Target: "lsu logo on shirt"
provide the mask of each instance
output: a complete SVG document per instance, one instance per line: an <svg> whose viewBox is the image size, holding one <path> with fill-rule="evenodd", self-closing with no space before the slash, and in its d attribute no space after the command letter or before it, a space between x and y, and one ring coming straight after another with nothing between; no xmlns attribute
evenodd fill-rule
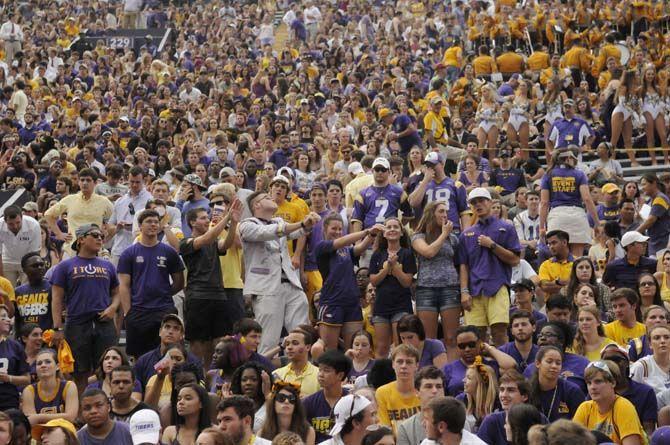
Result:
<svg viewBox="0 0 670 445"><path fill-rule="evenodd" d="M561 401L558 407L558 413L561 414L565 414L569 413L569 408L566 402L562 401Z"/></svg>

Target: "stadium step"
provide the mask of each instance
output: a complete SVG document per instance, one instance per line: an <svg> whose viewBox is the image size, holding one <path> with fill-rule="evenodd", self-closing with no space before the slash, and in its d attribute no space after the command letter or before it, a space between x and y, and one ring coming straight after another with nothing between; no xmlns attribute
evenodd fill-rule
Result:
<svg viewBox="0 0 670 445"><path fill-rule="evenodd" d="M284 11L278 11L274 15L275 30L274 34L275 40L273 47L275 52L279 52L286 47L286 43L288 39L289 35L288 28L282 20L283 14L284 16Z"/></svg>

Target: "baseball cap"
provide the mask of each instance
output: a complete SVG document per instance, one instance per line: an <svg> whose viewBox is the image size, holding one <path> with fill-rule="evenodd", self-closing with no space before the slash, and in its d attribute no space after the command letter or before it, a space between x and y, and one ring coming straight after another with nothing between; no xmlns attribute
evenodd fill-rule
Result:
<svg viewBox="0 0 670 445"><path fill-rule="evenodd" d="M612 342L603 347L600 354L601 358L603 358L609 354L606 353L612 353L617 354L626 359L629 360L629 355L628 351L617 344Z"/></svg>
<svg viewBox="0 0 670 445"><path fill-rule="evenodd" d="M616 184L612 183L608 183L604 185L603 185L601 189L601 193L604 194L610 194L614 192L620 192L621 190Z"/></svg>
<svg viewBox="0 0 670 445"><path fill-rule="evenodd" d="M354 161L355 162L351 162L347 168L348 173L351 174L357 175L364 172L364 170L360 162Z"/></svg>
<svg viewBox="0 0 670 445"><path fill-rule="evenodd" d="M36 212L38 211L38 207L37 203L30 201L28 202L27 202L22 206L22 210L27 211L32 211Z"/></svg>
<svg viewBox="0 0 670 445"><path fill-rule="evenodd" d="M41 434L45 428L55 428L60 427L70 432L76 436L76 428L72 423L65 419L53 419L46 423L42 424L34 425L31 429L31 434L34 440L40 440Z"/></svg>
<svg viewBox="0 0 670 445"><path fill-rule="evenodd" d="M289 180L285 176L277 174L272 180L269 185L271 186L272 185L277 182L281 182L285 184L287 186L291 185L290 184Z"/></svg>
<svg viewBox="0 0 670 445"><path fill-rule="evenodd" d="M118 119L121 121L129 122L129 118L126 116L122 116Z"/></svg>
<svg viewBox="0 0 670 445"><path fill-rule="evenodd" d="M481 187L476 187L478 188L475 188L469 193L468 198L468 202L470 202L475 199L480 198L484 198L490 200L492 199L489 191L485 188Z"/></svg>
<svg viewBox="0 0 670 445"><path fill-rule="evenodd" d="M512 284L512 289L524 288L532 292L533 291L535 290L535 285L530 279L526 279L524 278Z"/></svg>
<svg viewBox="0 0 670 445"><path fill-rule="evenodd" d="M304 98L300 101L300 105L309 105L309 100L305 98Z"/></svg>
<svg viewBox="0 0 670 445"><path fill-rule="evenodd" d="M574 106L575 104L574 100L570 99L566 99L563 103L564 106Z"/></svg>
<svg viewBox="0 0 670 445"><path fill-rule="evenodd" d="M499 157L503 158L506 157L512 157L513 154L512 151L506 148L502 149L501 149L499 153Z"/></svg>
<svg viewBox="0 0 670 445"><path fill-rule="evenodd" d="M425 164L433 164L431 165L443 164L444 161L442 157L439 153L431 151L426 156L423 162Z"/></svg>
<svg viewBox="0 0 670 445"><path fill-rule="evenodd" d="M331 436L335 436L339 434L348 419L358 414L371 404L369 400L363 396L350 394L343 397L336 403L333 413L334 413L335 424L329 433Z"/></svg>
<svg viewBox="0 0 670 445"><path fill-rule="evenodd" d="M385 158L379 157L374 160L372 167L373 169L378 166L380 166L386 168L387 170L390 169L390 164L388 160Z"/></svg>
<svg viewBox="0 0 670 445"><path fill-rule="evenodd" d="M75 234L75 239L71 245L71 248L76 251L78 248L78 240L83 237L94 231L100 231L100 227L96 224L84 224L76 229Z"/></svg>
<svg viewBox="0 0 670 445"><path fill-rule="evenodd" d="M651 437L650 445L665 445L670 444L670 426L662 426L655 431Z"/></svg>
<svg viewBox="0 0 670 445"><path fill-rule="evenodd" d="M219 174L219 178L222 179L229 176L235 176L236 174L235 170L232 168L227 166L227 167L222 168Z"/></svg>
<svg viewBox="0 0 670 445"><path fill-rule="evenodd" d="M636 231L629 231L622 236L621 241L621 246L624 247L628 246L636 242L647 242L649 239L649 237L643 235Z"/></svg>
<svg viewBox="0 0 670 445"><path fill-rule="evenodd" d="M439 96L435 96L430 99L430 104L442 103L442 98Z"/></svg>
<svg viewBox="0 0 670 445"><path fill-rule="evenodd" d="M312 186L310 190L310 192L316 190L320 190L324 192L325 193L327 193L327 189L325 184L319 182L315 182Z"/></svg>
<svg viewBox="0 0 670 445"><path fill-rule="evenodd" d="M382 119L387 116L392 114L392 113L391 109L387 108L381 108L378 113L379 120L380 119Z"/></svg>
<svg viewBox="0 0 670 445"><path fill-rule="evenodd" d="M184 322L181 317L174 313L169 313L164 316L163 317L161 321L161 326L170 320L178 322L181 326L183 330L185 326Z"/></svg>
<svg viewBox="0 0 670 445"><path fill-rule="evenodd" d="M202 189L206 189L206 187L204 186L200 177L194 174L189 174L184 177L184 181L193 185L195 185L201 188Z"/></svg>
<svg viewBox="0 0 670 445"><path fill-rule="evenodd" d="M129 428L133 443L133 445L137 445L147 443L158 443L161 427L159 416L155 411L148 409L142 409L133 414L129 421Z"/></svg>

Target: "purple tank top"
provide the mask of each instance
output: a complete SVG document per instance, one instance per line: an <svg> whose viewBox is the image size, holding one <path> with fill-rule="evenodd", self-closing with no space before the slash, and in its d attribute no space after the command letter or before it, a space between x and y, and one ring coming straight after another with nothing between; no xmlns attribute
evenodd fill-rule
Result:
<svg viewBox="0 0 670 445"><path fill-rule="evenodd" d="M34 401L36 414L51 414L64 413L65 407L65 389L68 382L69 381L61 379L59 383L59 386L55 396L50 400L45 400L39 390L38 386L39 382L35 383L31 385L34 392Z"/></svg>

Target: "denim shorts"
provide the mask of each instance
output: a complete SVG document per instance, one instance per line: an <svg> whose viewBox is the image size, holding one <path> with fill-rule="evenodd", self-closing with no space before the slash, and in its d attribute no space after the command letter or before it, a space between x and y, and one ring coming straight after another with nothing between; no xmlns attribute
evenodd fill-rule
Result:
<svg viewBox="0 0 670 445"><path fill-rule="evenodd" d="M441 312L446 310L459 308L461 307L460 292L457 287L417 287L415 294L416 300L416 311L433 312Z"/></svg>
<svg viewBox="0 0 670 445"><path fill-rule="evenodd" d="M381 315L373 315L372 320L372 325L379 324L390 324L398 322L404 316L410 314L407 312L400 312L388 317Z"/></svg>

